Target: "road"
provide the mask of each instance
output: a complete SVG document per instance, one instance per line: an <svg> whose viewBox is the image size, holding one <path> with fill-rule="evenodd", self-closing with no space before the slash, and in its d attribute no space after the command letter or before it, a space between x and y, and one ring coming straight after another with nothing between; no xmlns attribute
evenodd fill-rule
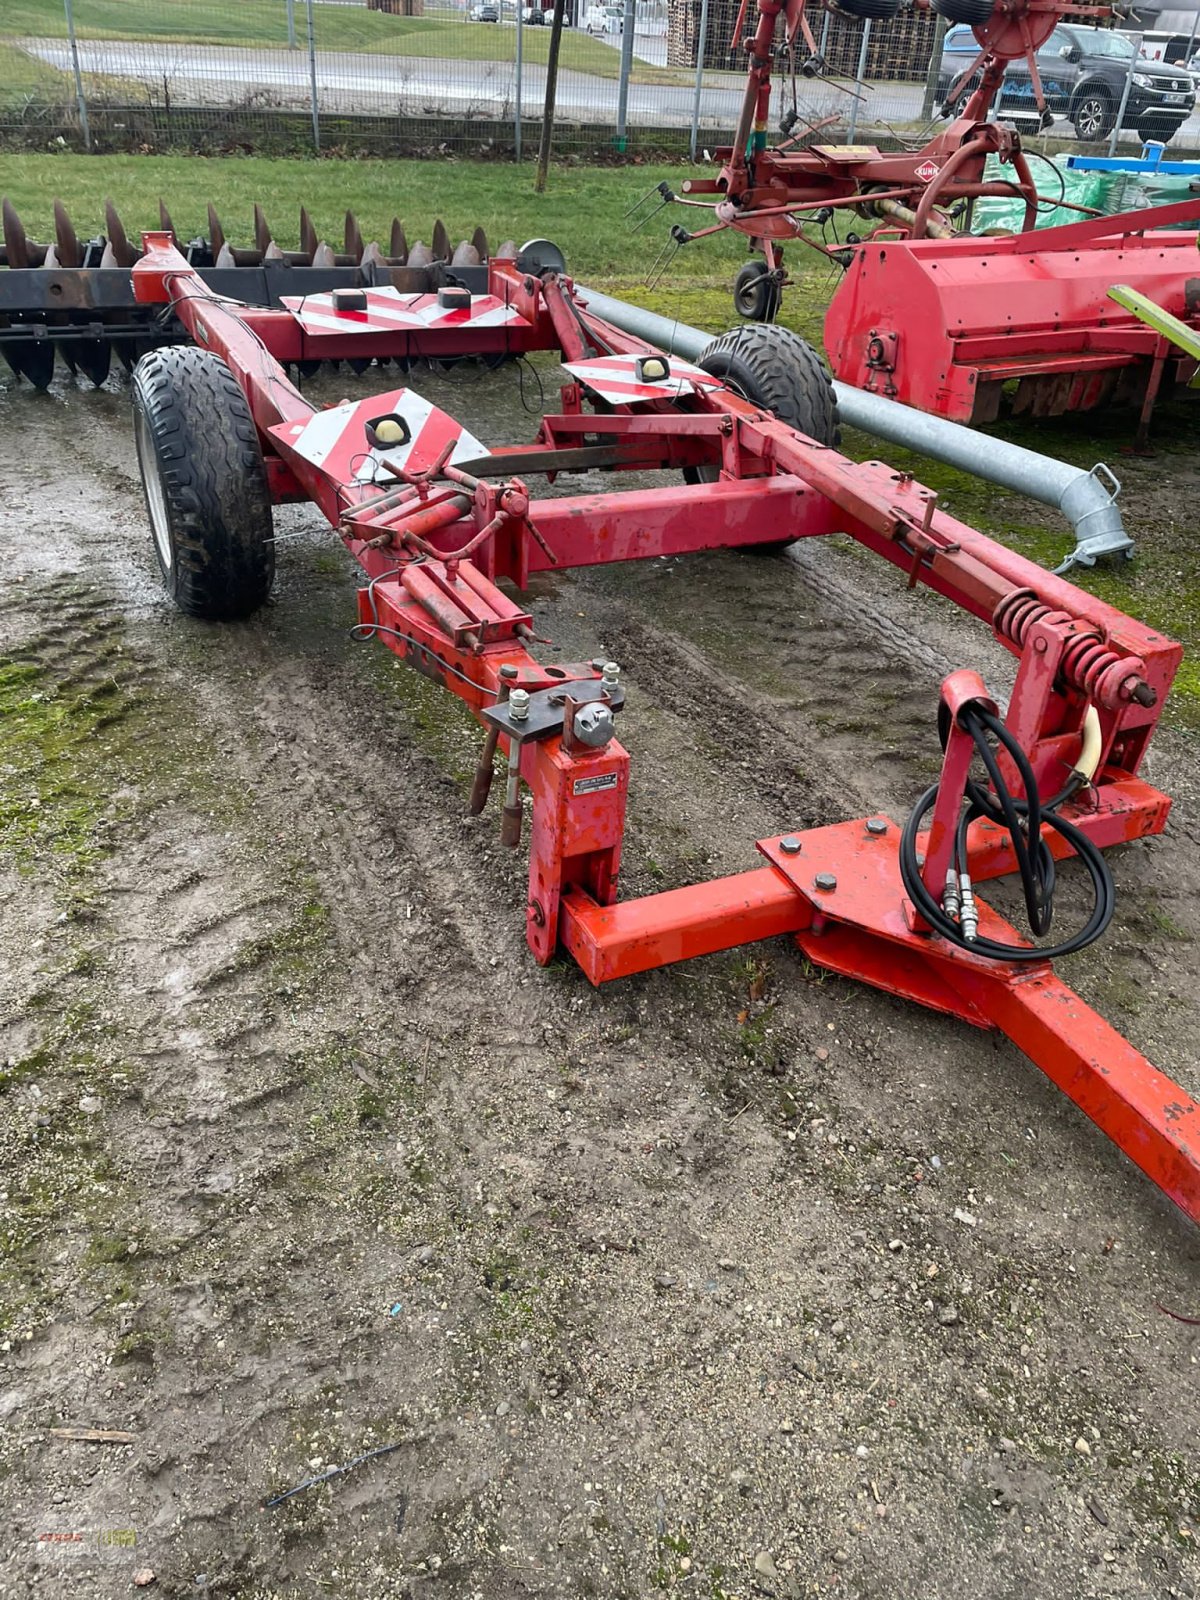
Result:
<svg viewBox="0 0 1200 1600"><path fill-rule="evenodd" d="M80 41L81 67L85 74L132 80L161 100L167 87L173 105L220 105L308 109L310 92L307 55L282 50L112 41ZM323 51L316 56L320 108L329 113L381 113L501 118L512 117L516 99L515 63ZM615 123L618 89L616 80L565 69L558 74L557 106L560 119L594 123ZM692 84L650 85L631 83L627 117L631 127L681 129L692 125L694 92ZM858 134L919 120L923 91L920 84L891 82L864 86L858 117ZM710 74L703 87L699 125L705 133L731 133L744 95L741 78L735 74ZM812 119L848 114L854 98L845 82L804 83L800 106ZM525 64L520 95L525 116L536 116L542 108L546 76L544 66ZM20 42L28 53L63 72L72 71L68 47L63 40L33 39ZM1182 150L1200 148L1200 118L1193 116L1174 143ZM638 52L656 53L662 39L639 37ZM1126 130L1121 143L1137 145L1137 134ZM1069 126L1060 119L1055 131L1069 135Z"/></svg>

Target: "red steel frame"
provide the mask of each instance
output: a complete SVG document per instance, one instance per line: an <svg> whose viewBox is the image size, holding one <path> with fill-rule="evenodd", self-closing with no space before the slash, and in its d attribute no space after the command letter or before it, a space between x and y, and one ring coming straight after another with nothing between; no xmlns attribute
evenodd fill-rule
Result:
<svg viewBox="0 0 1200 1600"><path fill-rule="evenodd" d="M898 826L888 818L863 819L757 842L765 863L751 872L623 903L616 900L630 758L615 737L593 747L577 738L574 713L589 701L621 702L598 662L544 665L529 652L533 618L495 583L498 578L524 585L532 571L844 532L982 620L1020 661L1006 721L1028 755L1044 794L1057 791L1078 754L1088 707L1098 713L1103 748L1092 788L1061 811L1103 847L1162 831L1171 803L1138 774L1182 653L1180 646L949 517L928 488L877 461L855 463L760 411L720 384L675 398L616 404L593 399L579 380L563 387L561 412L545 416L533 447L494 450L486 463L448 464L449 446L427 468L397 474L393 490L334 474L302 455L293 441L317 413L278 363L328 357L338 335L307 335L290 312L251 310L217 300L162 234L148 234L133 280L140 301L169 303L195 341L224 358L244 391L259 430L275 498L312 498L368 576L358 604L361 628L459 696L490 729L475 798L482 807L496 749L509 764L506 842L519 839L518 778L532 795L527 940L540 964L565 945L594 984L777 934L792 934L813 962L972 1023L1002 1030L1193 1219L1200 1220L1200 1119L1196 1103L1083 1003L1046 964L987 961L929 933L906 902L898 868ZM490 263L490 291L522 311L522 348L557 349L565 361L661 354L588 313L564 274L527 275L510 260ZM987 694L973 674L954 674L942 688L951 721L942 786L922 871L936 896L944 879L948 818L958 815L969 761L953 712ZM596 465L613 469L716 467L716 482L534 500L524 478ZM980 820L969 836L971 875L978 881L1014 870L1006 833ZM520 687L560 720L544 738L521 735L504 702ZM355 357L412 352L410 335L384 332L354 338ZM1012 942L1020 937L981 903L981 932ZM480 341L469 325L459 331L457 353L469 354ZM405 390L384 398L399 409Z"/></svg>
<svg viewBox="0 0 1200 1600"><path fill-rule="evenodd" d="M850 208L912 238L948 237L953 231L945 208L988 195L1017 196L1025 201L1024 229L1035 227L1038 194L1015 129L986 119L1010 60L1026 58L1039 111L1046 107L1035 54L1065 16L1099 20L1112 15L1112 7L1060 0L1001 0L990 17L973 29L981 51L951 88L946 100L953 105L978 70L979 79L960 116L917 151L882 152L873 145L838 146L811 143L798 149L799 140L817 130L809 126L777 147L767 144L772 69L781 17L786 41L793 50L799 34L814 49L803 0L757 0L755 33L740 37L750 0L743 0L732 45L746 48L749 59L745 95L732 146L716 150L718 177L686 181L681 188L687 204L712 205L695 196L716 195L716 226L692 237L730 227L747 234L773 270L781 265L779 245L790 238L805 241L801 229L807 213L822 207ZM1014 179L984 180L985 163L992 154L1013 170Z"/></svg>

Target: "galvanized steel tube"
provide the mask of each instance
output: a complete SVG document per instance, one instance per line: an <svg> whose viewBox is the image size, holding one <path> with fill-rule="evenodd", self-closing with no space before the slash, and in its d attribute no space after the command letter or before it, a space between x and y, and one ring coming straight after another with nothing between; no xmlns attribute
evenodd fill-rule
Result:
<svg viewBox="0 0 1200 1600"><path fill-rule="evenodd" d="M1121 484L1103 462L1087 470L836 381L834 385L841 421L852 427L990 481L1060 510L1075 529L1076 548L1056 570L1061 573L1076 565L1091 566L1101 556L1133 553L1133 542L1124 527L1116 499ZM689 361L696 361L715 336L579 285L579 292L587 308L614 326Z"/></svg>

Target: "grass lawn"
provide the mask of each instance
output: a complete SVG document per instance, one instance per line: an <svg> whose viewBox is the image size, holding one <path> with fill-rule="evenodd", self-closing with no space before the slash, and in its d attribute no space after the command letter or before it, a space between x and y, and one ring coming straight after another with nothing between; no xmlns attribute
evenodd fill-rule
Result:
<svg viewBox="0 0 1200 1600"><path fill-rule="evenodd" d="M270 160L262 158L90 157L67 154L5 156L1 181L34 239L50 236L53 198L63 199L82 237L102 229L104 197L112 195L130 234L157 223L158 197L166 198L178 229L187 234L206 232L206 204L213 200L232 244L250 243L253 203L261 201L283 247L298 245L299 207L306 204L320 233L338 241L346 208L355 211L365 238L385 238L393 215L400 215L410 239L426 238L439 216L457 241L482 224L493 243L545 235L560 243L575 277L673 318L718 333L733 324L729 285L745 250L740 238L730 233L683 248L658 286L647 288L647 276L677 213L668 210L634 234L623 213L662 176L678 185L680 168L576 168L552 171L548 194L534 195L532 168L467 162ZM1085 467L1106 459L1126 483L1123 507L1140 559L1075 575L1075 582L1181 640L1188 651L1168 716L1200 727L1200 546L1192 531L1188 484L1196 484L1195 406L1182 401L1161 406L1155 424L1156 458L1126 456L1135 418L1129 410L1100 411L1052 421L1007 422L994 430L1002 436ZM950 512L1051 566L1070 547L1060 519L1049 511L1031 520L1028 505L978 479L864 438L849 436L845 446L859 457L882 455L938 490ZM784 298L784 320L819 347L824 309L839 277L816 253L792 251L790 265L798 280Z"/></svg>
<svg viewBox="0 0 1200 1600"><path fill-rule="evenodd" d="M26 102L43 104L49 101L57 104L65 97L72 100L75 91L70 76L30 56L19 49L0 39L0 106L7 111L20 107Z"/></svg>
<svg viewBox="0 0 1200 1600"><path fill-rule="evenodd" d="M287 48L286 0L97 0L75 0L74 13L78 37ZM515 27L470 22L465 11L433 11L417 19L370 11L362 6L321 4L314 8L317 50L485 61L511 61L515 52ZM4 0L0 21L5 33L14 37L66 37L62 0ZM561 66L609 79L619 76L619 51L577 30L569 29L562 34ZM524 29L523 56L531 64L546 64L551 29L544 26ZM635 63L634 80L642 83L685 82L687 73ZM296 0L296 28L301 49L306 45L305 6Z"/></svg>

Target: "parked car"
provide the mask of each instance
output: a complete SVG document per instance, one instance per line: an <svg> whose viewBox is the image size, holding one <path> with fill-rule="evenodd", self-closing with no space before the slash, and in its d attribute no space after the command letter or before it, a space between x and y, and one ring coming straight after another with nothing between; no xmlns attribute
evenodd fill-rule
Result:
<svg viewBox="0 0 1200 1600"><path fill-rule="evenodd" d="M546 25L546 14L540 6L534 5L525 5L520 7L521 21L527 25Z"/></svg>
<svg viewBox="0 0 1200 1600"><path fill-rule="evenodd" d="M468 14L472 21L498 23L500 19L500 6L492 0L482 0L482 2L473 6Z"/></svg>
<svg viewBox="0 0 1200 1600"><path fill-rule="evenodd" d="M1116 121L1127 74L1132 63L1132 79L1122 127L1135 129L1141 139L1169 140L1193 113L1197 89L1186 68L1135 58L1134 46L1119 33L1060 23L1036 55L1037 64L1049 110L1070 120L1079 139L1092 142L1107 137ZM954 84L979 53L979 46L970 27L960 26L947 31L937 85L943 102ZM1022 60L1009 63L997 104L998 111L1036 111L1028 65Z"/></svg>
<svg viewBox="0 0 1200 1600"><path fill-rule="evenodd" d="M609 4L593 4L588 7L585 16L585 29L590 34L620 34L623 29L623 6Z"/></svg>

